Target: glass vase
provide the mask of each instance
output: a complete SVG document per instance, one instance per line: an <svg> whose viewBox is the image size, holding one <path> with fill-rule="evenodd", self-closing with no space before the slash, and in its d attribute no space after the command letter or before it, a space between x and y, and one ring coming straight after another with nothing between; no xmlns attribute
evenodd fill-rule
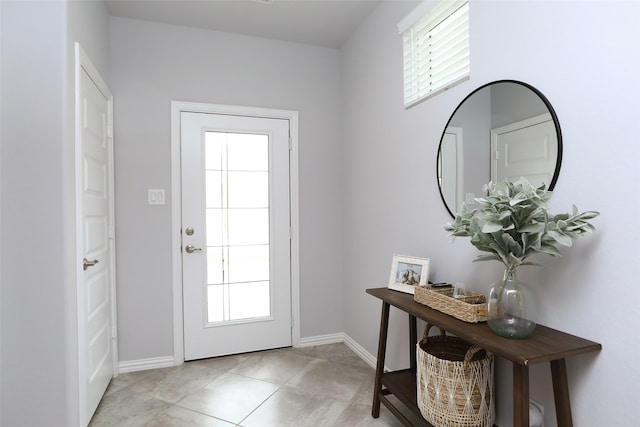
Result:
<svg viewBox="0 0 640 427"><path fill-rule="evenodd" d="M515 269L506 269L502 280L494 282L489 294L487 320L488 326L497 334L504 337L521 339L530 336L534 331L536 324L533 320L535 300L526 284L518 280Z"/></svg>

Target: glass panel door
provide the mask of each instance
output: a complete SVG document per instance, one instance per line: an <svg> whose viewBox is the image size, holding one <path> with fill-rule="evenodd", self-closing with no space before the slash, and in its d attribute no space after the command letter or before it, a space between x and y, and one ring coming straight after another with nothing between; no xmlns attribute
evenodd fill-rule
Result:
<svg viewBox="0 0 640 427"><path fill-rule="evenodd" d="M284 119L191 112L181 112L180 135L181 214L184 347L185 360L189 360L282 347L291 345L291 255L290 214L289 121Z"/></svg>

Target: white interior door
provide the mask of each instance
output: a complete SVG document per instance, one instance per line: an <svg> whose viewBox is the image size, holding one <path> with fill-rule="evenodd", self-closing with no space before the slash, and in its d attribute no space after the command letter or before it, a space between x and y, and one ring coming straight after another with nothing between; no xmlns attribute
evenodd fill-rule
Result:
<svg viewBox="0 0 640 427"><path fill-rule="evenodd" d="M543 183L549 185L553 177L557 159L557 138L555 126L550 114L545 114L491 130L491 136L493 157L492 162L492 182L500 182L506 179L514 181L524 176L535 188Z"/></svg>
<svg viewBox="0 0 640 427"><path fill-rule="evenodd" d="M77 126L76 165L77 194L78 326L80 417L82 425L87 425L94 413L115 371L115 362L114 265L113 174L112 121L111 95L97 72L77 46L78 65L76 122Z"/></svg>
<svg viewBox="0 0 640 427"><path fill-rule="evenodd" d="M184 342L185 360L190 360L287 346L291 345L290 197L289 190L289 120L204 113L182 112L180 120L182 219L182 242Z"/></svg>

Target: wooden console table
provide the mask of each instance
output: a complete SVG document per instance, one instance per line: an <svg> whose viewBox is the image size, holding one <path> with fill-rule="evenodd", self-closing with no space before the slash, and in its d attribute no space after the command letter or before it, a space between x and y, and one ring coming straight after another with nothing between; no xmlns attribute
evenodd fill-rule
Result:
<svg viewBox="0 0 640 427"><path fill-rule="evenodd" d="M513 371L514 427L529 427L529 365L550 362L558 427L569 427L573 425L571 411L565 359L572 356L601 350L601 344L558 331L538 324L534 334L526 339L509 339L498 336L484 323L467 323L413 301L413 295L403 293L385 288L366 289L367 293L382 300L382 310L372 412L373 418L378 418L382 402L404 425L412 426L411 421L385 396L392 394L419 416L420 414L416 401L416 357L415 346L418 341L416 319L421 319L469 342L479 346L513 363ZM410 350L410 369L385 373L384 369L390 306L395 307L409 314ZM424 425L429 425L425 420Z"/></svg>

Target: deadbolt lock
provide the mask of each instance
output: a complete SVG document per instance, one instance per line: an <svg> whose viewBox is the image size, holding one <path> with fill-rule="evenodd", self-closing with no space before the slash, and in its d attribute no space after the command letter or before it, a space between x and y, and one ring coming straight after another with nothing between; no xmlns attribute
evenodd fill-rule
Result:
<svg viewBox="0 0 640 427"><path fill-rule="evenodd" d="M194 230L193 227L189 227L185 229L185 234L189 236L193 235L194 234Z"/></svg>

